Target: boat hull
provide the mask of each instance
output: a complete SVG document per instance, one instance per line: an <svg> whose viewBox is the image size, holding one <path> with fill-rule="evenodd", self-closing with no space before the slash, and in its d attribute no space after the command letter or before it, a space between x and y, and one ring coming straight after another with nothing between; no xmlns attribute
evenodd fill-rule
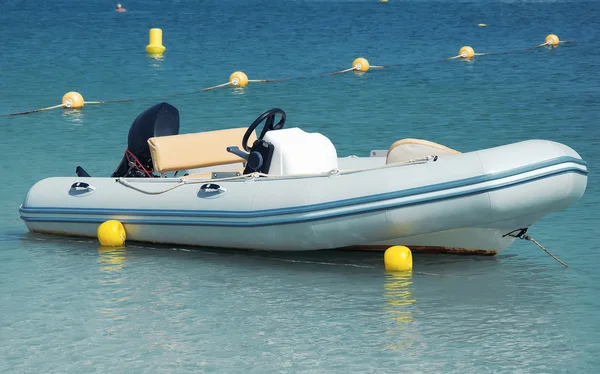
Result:
<svg viewBox="0 0 600 374"><path fill-rule="evenodd" d="M394 244L420 246L479 249L497 251L511 244L512 239L501 236L511 231L528 227L549 213L569 206L583 195L587 182L587 167L577 153L563 144L546 141L528 141L480 151L443 157L433 161L338 172L323 175L255 178L247 177L219 180L201 180L174 178L141 179L60 177L44 179L32 187L20 209L21 216L30 231L66 235L95 237L98 225L109 219L121 220L126 229L128 240L147 242L234 248L274 250L313 250L357 246L382 246ZM72 185L84 182L92 188L74 191Z"/></svg>

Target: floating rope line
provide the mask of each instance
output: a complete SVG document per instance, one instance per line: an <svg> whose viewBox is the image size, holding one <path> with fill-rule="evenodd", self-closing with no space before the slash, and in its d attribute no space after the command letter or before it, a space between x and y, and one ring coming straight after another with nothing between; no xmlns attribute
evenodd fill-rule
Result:
<svg viewBox="0 0 600 374"><path fill-rule="evenodd" d="M523 49L504 52L488 53L476 53L471 46L465 46L460 49L458 55L445 59L446 60L451 60L459 58L467 59L471 59L475 56L479 56L496 55L514 53L519 52L526 51L543 47L556 47L560 44L565 44L573 41L560 41L557 35L551 34L545 38L545 42L541 44L531 47Z"/></svg>
<svg viewBox="0 0 600 374"><path fill-rule="evenodd" d="M368 61L364 58L360 57L356 59L355 59L353 63L352 62L352 67L350 68L335 72L321 75L322 76L328 76L340 74L352 71L356 71L365 72L369 70L371 68L387 68L390 66L378 65L370 65Z"/></svg>
<svg viewBox="0 0 600 374"><path fill-rule="evenodd" d="M335 72L326 74L321 75L323 76L330 76L344 73L352 71L356 70L355 69L353 66L352 68L350 68Z"/></svg>
<svg viewBox="0 0 600 374"><path fill-rule="evenodd" d="M57 105L44 108L27 111L8 114L2 115L5 116L13 116L22 115L39 112L45 111L58 108L64 106L61 104L59 104Z"/></svg>
<svg viewBox="0 0 600 374"><path fill-rule="evenodd" d="M459 54L455 56L445 59L447 60L451 60L459 58L466 59L471 59L476 56L484 56L488 54L484 53L475 53L474 49L472 47L468 46L464 46L459 50Z"/></svg>
<svg viewBox="0 0 600 374"><path fill-rule="evenodd" d="M69 92L63 96L62 103L60 104L44 108L21 112L6 114L1 116L13 116L22 115L40 112L59 108L70 109L80 109L84 107L84 105L96 105L108 103L113 102L120 102L133 101L131 100L122 100L100 101L85 101L80 93L76 92Z"/></svg>
<svg viewBox="0 0 600 374"><path fill-rule="evenodd" d="M264 83L289 80L293 78L289 78L278 80L259 79L253 80L248 79L247 75L241 71L237 71L232 73L228 82L214 86L198 90L193 92L200 92L212 90L223 87L227 86L240 87L246 87L248 83L252 82L257 83Z"/></svg>
<svg viewBox="0 0 600 374"><path fill-rule="evenodd" d="M245 87L250 83L268 83L311 78L315 76L298 77L275 79L248 79L247 75L239 70L230 75L228 82L209 87L187 92L181 92L151 97L146 97L117 100L95 101L84 101L82 96L77 92L69 92L63 96L62 104L27 111L5 114L0 114L0 116L13 116L29 114L60 108L69 109L81 109L85 105L95 105L113 103L120 103L131 102L137 100L155 98L163 98L167 96L190 94L209 91L228 86L241 88ZM473 48L469 46L465 46L460 49L458 55L440 60L434 60L408 63L404 63L385 65L370 65L366 58L360 57L354 60L351 67L339 71L318 75L321 77L337 75L353 71L358 72L368 72L371 68L380 69L417 64L421 64L459 59L469 60L477 56L499 55L526 51L543 47L553 48L566 43L571 43L575 41L560 41L557 35L551 34L545 37L544 43L527 48L513 51L485 53L476 53Z"/></svg>
<svg viewBox="0 0 600 374"><path fill-rule="evenodd" d="M228 82L214 86L202 89L199 91L207 91L215 89L222 87L224 87L231 84L231 82Z"/></svg>

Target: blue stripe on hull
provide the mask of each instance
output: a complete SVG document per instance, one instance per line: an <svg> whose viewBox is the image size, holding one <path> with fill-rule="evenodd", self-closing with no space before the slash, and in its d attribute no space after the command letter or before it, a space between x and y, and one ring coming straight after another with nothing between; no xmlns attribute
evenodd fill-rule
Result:
<svg viewBox="0 0 600 374"><path fill-rule="evenodd" d="M468 178L456 181L447 182L421 187L341 200L302 206L248 211L223 211L213 210L209 211L195 210L164 210L142 209L114 209L92 208L72 208L42 207L36 208L24 207L19 210L23 213L86 214L84 215L94 214L117 215L129 214L138 215L167 216L197 216L225 218L251 218L314 212L321 210L331 209L394 199L435 192L492 181L509 177L564 163L574 163L585 166L586 162L580 159L564 156L553 159L503 172ZM572 167L573 171L587 176L587 171Z"/></svg>
<svg viewBox="0 0 600 374"><path fill-rule="evenodd" d="M365 207L339 212L325 213L318 216L308 217L295 217L246 222L236 221L164 220L133 218L118 218L122 223L158 225L203 226L236 227L252 227L278 225L299 223L329 219L418 205L490 192L563 174L572 173L586 176L588 172L575 167L568 167L560 170L550 171L538 175L526 177L515 181L509 181L493 186L485 186L466 191L452 192L437 196L418 198L409 201L390 203L373 207ZM249 218L276 215L271 212L276 210L278 215L308 212L350 206L356 204L348 204L342 205L338 203L350 200L361 200L363 204L372 202L372 196L306 206L247 212L222 212L225 214L218 214L214 211L188 211L180 210L164 211L160 210L76 208L20 208L21 214L64 214L118 216L165 216L217 218ZM21 216L24 221L33 222L62 222L85 223L103 223L107 218L101 218L25 217ZM376 196L386 195L388 200L440 191L439 190L431 191L428 186L382 194ZM458 182L446 182L455 186L446 188L447 189L465 186L458 185ZM501 179L519 174L503 175ZM482 183L481 180L470 184ZM483 182L491 181L495 179L488 179ZM266 211L268 214L259 214ZM480 177L475 177L467 179L475 179ZM320 209L313 208L318 205ZM413 191L410 195L407 191ZM416 189L422 191L417 193ZM574 162L570 160L566 162Z"/></svg>

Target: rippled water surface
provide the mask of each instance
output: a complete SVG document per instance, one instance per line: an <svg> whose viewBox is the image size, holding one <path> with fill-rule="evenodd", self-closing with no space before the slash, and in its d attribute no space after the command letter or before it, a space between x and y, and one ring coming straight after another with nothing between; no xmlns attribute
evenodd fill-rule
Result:
<svg viewBox="0 0 600 374"><path fill-rule="evenodd" d="M0 115L57 105L66 91L80 91L87 101L134 100L86 107L79 111L52 110L28 115L0 117L0 146L3 170L0 205L0 373L101 372L388 372L596 372L600 366L599 261L600 190L597 175L600 171L600 101L599 2L563 1L323 1L161 1L155 0L123 2L127 13L116 13L112 2L96 0L76 3L60 0L45 2L8 0L0 3L0 32L4 41L0 55ZM381 254L327 252L286 254L130 245L123 249L101 249L96 241L32 235L18 217L18 208L30 186L43 177L74 174L74 167L81 164L93 175L109 175L121 159L129 126L139 111L164 100L180 109L182 133L248 125L267 108L280 107L288 113L288 123L331 137L340 155L365 154L372 149L385 149L398 138L425 138L465 152L536 137L569 144L589 163L588 190L578 203L535 224L529 233L572 268L566 269L529 242L518 242L495 258L417 255L412 275L384 273ZM242 70L252 79L294 79L273 83L252 83L244 90L227 88L204 92L195 91L226 82L233 71ZM162 60L148 58L144 51L150 27L162 27L167 51ZM356 57L366 57L372 65L398 65L390 68L328 76L322 75L348 68ZM471 61L439 61L456 55L464 44L489 55ZM530 49L551 33L571 42L552 49Z"/></svg>

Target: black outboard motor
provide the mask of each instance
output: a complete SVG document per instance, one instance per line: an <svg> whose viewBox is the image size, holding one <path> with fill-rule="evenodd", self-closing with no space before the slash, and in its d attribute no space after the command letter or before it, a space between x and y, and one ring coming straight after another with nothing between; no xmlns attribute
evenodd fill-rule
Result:
<svg viewBox="0 0 600 374"><path fill-rule="evenodd" d="M177 109L166 102L162 102L147 109L137 116L130 128L128 135L128 145L123 158L119 165L110 177L152 177L153 168L153 164L150 151L147 140L152 137L175 135L179 133L180 124L179 113Z"/></svg>

